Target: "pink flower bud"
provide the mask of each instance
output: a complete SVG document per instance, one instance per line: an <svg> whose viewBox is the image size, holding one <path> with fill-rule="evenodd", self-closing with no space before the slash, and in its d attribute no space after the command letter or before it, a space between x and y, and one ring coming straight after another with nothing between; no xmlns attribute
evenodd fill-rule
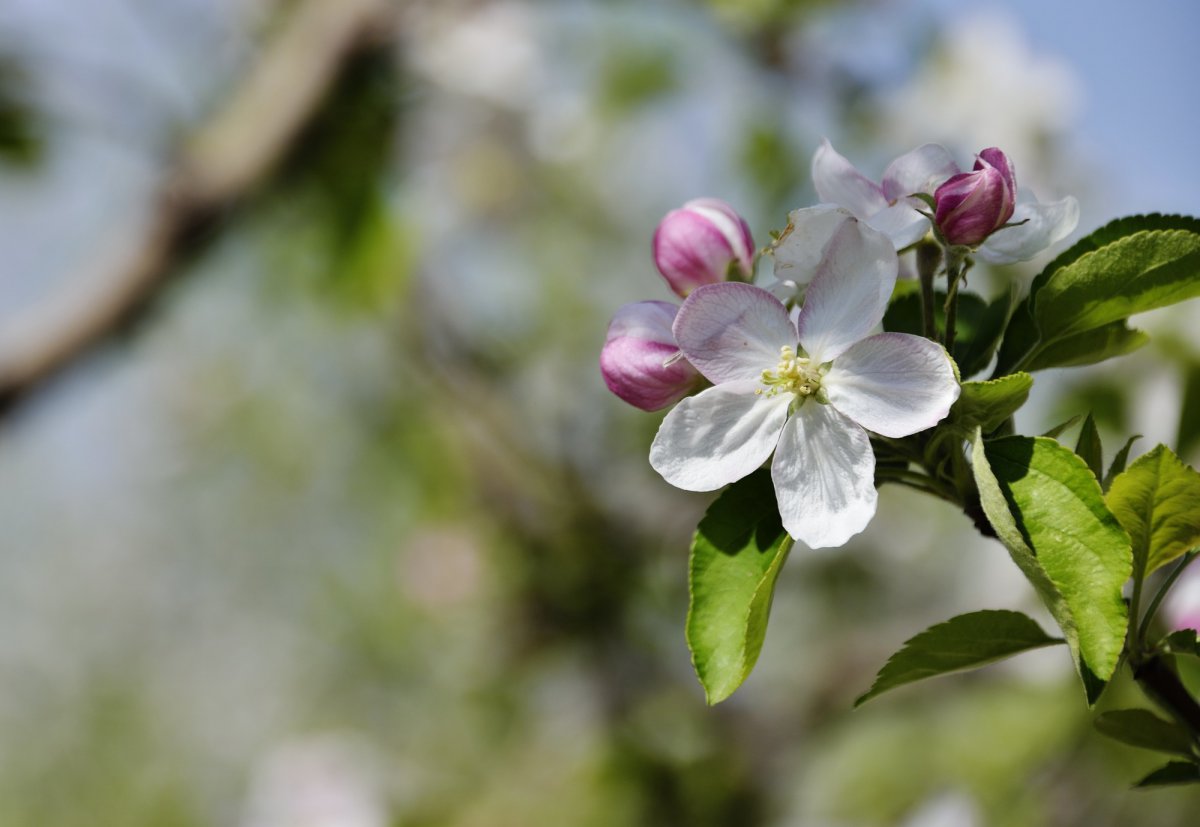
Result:
<svg viewBox="0 0 1200 827"><path fill-rule="evenodd" d="M1006 156L997 148L988 148L979 153L972 172L954 175L936 189L934 196L936 207L935 221L942 235L949 244L976 247L1003 225L1013 216L1016 200L1016 187L1014 171Z"/></svg>
<svg viewBox="0 0 1200 827"><path fill-rule="evenodd" d="M748 225L728 204L712 197L692 200L667 214L657 227L653 240L653 255L656 266L674 292L683 298L698 286L725 281L732 263L741 277L747 279L752 275L754 244Z"/></svg>
<svg viewBox="0 0 1200 827"><path fill-rule="evenodd" d="M699 374L681 354L673 336L672 327L678 307L668 302L644 301L620 307L610 324L605 344L600 355L600 366L605 383L612 392L628 403L643 410L652 411L667 407L690 393L699 382Z"/></svg>

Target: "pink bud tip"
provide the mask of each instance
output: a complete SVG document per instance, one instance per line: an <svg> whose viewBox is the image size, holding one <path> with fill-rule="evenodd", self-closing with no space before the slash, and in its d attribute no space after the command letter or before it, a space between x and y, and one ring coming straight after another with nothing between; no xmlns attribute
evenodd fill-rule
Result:
<svg viewBox="0 0 1200 827"><path fill-rule="evenodd" d="M754 244L748 225L734 209L724 202L714 198L693 199L667 214L657 227L653 240L653 255L656 266L674 292L684 298L698 286L727 280L731 264L741 277L747 279L752 275Z"/></svg>

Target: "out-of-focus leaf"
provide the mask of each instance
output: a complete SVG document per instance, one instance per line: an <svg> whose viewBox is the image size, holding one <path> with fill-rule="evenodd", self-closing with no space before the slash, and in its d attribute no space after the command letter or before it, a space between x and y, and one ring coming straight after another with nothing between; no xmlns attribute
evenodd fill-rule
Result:
<svg viewBox="0 0 1200 827"><path fill-rule="evenodd" d="M617 48L609 54L600 70L598 98L602 105L615 114L625 113L649 103L674 90L679 84L676 67L671 52L657 47L626 46Z"/></svg>
<svg viewBox="0 0 1200 827"><path fill-rule="evenodd" d="M1104 735L1135 747L1192 757L1192 742L1189 732L1177 724L1163 719L1144 709L1126 709L1106 712L1098 716L1094 723L1095 728Z"/></svg>
<svg viewBox="0 0 1200 827"><path fill-rule="evenodd" d="M1025 651L1064 642L1046 635L1037 623L1022 613L1004 610L985 610L958 616L925 630L907 641L888 661L878 674L870 690L855 700L855 707L892 688L930 677L979 667Z"/></svg>
<svg viewBox="0 0 1200 827"><path fill-rule="evenodd" d="M1090 705L1095 702L1115 669L1123 647L1128 613L1121 592L1132 566L1129 537L1106 507L1097 480L1079 457L1050 438L1008 437L986 443L977 431L973 446L973 467L984 512L1017 565L1029 579L1059 625L1071 649Z"/></svg>
<svg viewBox="0 0 1200 827"><path fill-rule="evenodd" d="M1169 762L1169 763L1152 772L1135 784L1135 788L1145 788L1172 785L1200 783L1200 766L1194 763L1182 762Z"/></svg>
<svg viewBox="0 0 1200 827"><path fill-rule="evenodd" d="M1181 407L1176 442L1176 449L1181 457L1188 457L1200 444L1200 364L1188 365L1183 385L1183 399Z"/></svg>
<svg viewBox="0 0 1200 827"><path fill-rule="evenodd" d="M792 543L782 528L769 472L759 471L729 487L708 509L693 538L689 571L690 600L686 631L695 669L711 705L729 697L751 673L762 647L776 580Z"/></svg>
<svg viewBox="0 0 1200 827"><path fill-rule="evenodd" d="M1106 497L1106 503L1131 537L1134 563L1133 577L1139 582L1156 569L1176 559L1200 542L1200 474L1185 465L1166 446L1160 445L1138 459L1123 472L1115 477Z"/></svg>
<svg viewBox="0 0 1200 827"><path fill-rule="evenodd" d="M798 159L806 155L792 142L785 125L767 119L746 124L739 152L739 163L767 206L781 212L788 208L788 201L804 181L806 170Z"/></svg>
<svg viewBox="0 0 1200 827"><path fill-rule="evenodd" d="M11 59L0 57L0 160L19 165L33 164L41 157L42 139L36 114L28 99L22 92L25 81L22 70Z"/></svg>

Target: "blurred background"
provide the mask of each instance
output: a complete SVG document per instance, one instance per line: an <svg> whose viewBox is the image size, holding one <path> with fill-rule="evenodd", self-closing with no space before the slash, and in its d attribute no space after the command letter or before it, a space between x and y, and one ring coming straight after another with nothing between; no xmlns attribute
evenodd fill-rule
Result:
<svg viewBox="0 0 1200 827"><path fill-rule="evenodd" d="M903 489L884 488L877 520L843 549L793 553L780 583L758 670L730 702L707 709L684 646L687 542L709 498L670 489L646 464L659 417L629 408L605 391L596 363L609 316L624 302L671 297L650 263L650 235L663 213L695 195L724 197L746 215L760 245L793 208L814 202L808 162L823 136L876 179L890 159L927 140L946 143L962 161L994 144L1014 158L1019 180L1042 198L1079 197L1082 235L1119 214L1200 211L1195 3L1087 4L1016 2L756 0L411 0L0 0L0 825L327 827L578 825L845 827L1193 825L1200 795L1184 788L1132 794L1127 785L1162 761L1095 735L1066 655L1058 650L902 690L851 710L886 657L915 632L965 610L1012 607L1045 617L1000 545L978 539L967 519ZM1109 455L1133 432L1200 462L1200 308L1190 305L1140 320L1156 340L1139 354L1094 370L1041 374L1017 427L1036 434L1075 414L1095 412ZM972 273L972 287L989 294L1036 273L1038 264ZM1139 694L1118 680L1103 704L1139 704Z"/></svg>

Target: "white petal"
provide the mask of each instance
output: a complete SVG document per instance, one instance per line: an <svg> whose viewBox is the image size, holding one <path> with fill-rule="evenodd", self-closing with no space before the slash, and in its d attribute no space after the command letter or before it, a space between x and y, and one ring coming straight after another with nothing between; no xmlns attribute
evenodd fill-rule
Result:
<svg viewBox="0 0 1200 827"><path fill-rule="evenodd" d="M665 417L651 446L650 465L672 485L689 491L711 491L740 479L760 467L775 449L792 397L789 393L770 398L754 394L760 383L747 381L718 385L683 400Z"/></svg>
<svg viewBox="0 0 1200 827"><path fill-rule="evenodd" d="M814 277L826 247L843 222L853 218L850 212L835 205L827 204L790 211L788 225L781 236L772 246L775 276L779 281L790 280L799 285L807 285Z"/></svg>
<svg viewBox="0 0 1200 827"><path fill-rule="evenodd" d="M686 357L706 378L715 383L759 378L763 370L772 368L778 363L782 346L796 347L796 331L783 304L766 290L749 284L728 282L702 286L693 291L677 313L673 329L676 342Z"/></svg>
<svg viewBox="0 0 1200 827"><path fill-rule="evenodd" d="M849 161L834 150L828 140L824 140L814 155L812 167L813 184L821 201L845 207L860 218L866 218L889 206L881 188L861 174Z"/></svg>
<svg viewBox="0 0 1200 827"><path fill-rule="evenodd" d="M1009 223L1029 220L1025 224L996 231L983 243L978 252L980 258L991 263L1002 264L1026 260L1034 256L1073 231L1079 222L1079 205L1074 197L1069 196L1059 201L1042 204L1028 201L1017 204Z"/></svg>
<svg viewBox="0 0 1200 827"><path fill-rule="evenodd" d="M930 221L905 200L878 212L867 220L868 225L888 236L896 250L902 250L921 240L930 230Z"/></svg>
<svg viewBox="0 0 1200 827"><path fill-rule="evenodd" d="M942 146L935 144L925 144L892 161L885 171L882 183L883 195L890 201L894 202L917 193L932 194L939 185L960 171L952 155Z"/></svg>
<svg viewBox="0 0 1200 827"><path fill-rule="evenodd" d="M867 526L876 511L877 494L874 484L875 461L868 436L862 428L837 412L832 406L808 400L790 417L782 432L772 465L772 476L783 525L790 535L813 548L840 546Z"/></svg>
<svg viewBox="0 0 1200 827"><path fill-rule="evenodd" d="M827 247L825 258L809 288L798 321L800 343L811 358L820 364L833 359L855 342L869 335L881 321L891 295L898 274L898 258L892 243L886 236L858 221L846 221Z"/></svg>
<svg viewBox="0 0 1200 827"><path fill-rule="evenodd" d="M945 417L960 392L949 357L941 346L923 337L899 333L884 333L860 341L836 359L822 382L831 405L866 429L890 437L902 437L930 428Z"/></svg>

